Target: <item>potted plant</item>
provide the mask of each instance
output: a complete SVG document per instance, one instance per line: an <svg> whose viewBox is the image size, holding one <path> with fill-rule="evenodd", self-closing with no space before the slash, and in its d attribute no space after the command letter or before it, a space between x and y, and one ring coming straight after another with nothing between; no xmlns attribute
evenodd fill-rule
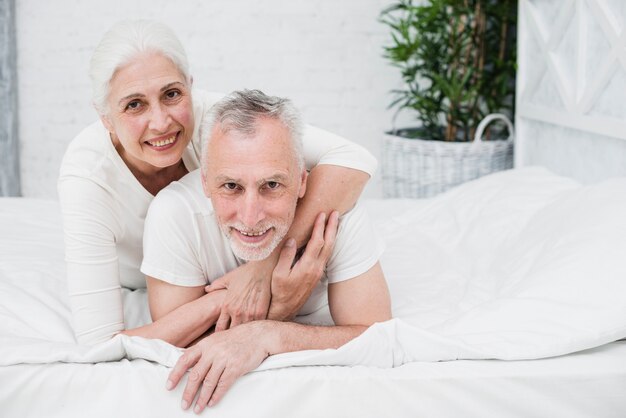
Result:
<svg viewBox="0 0 626 418"><path fill-rule="evenodd" d="M386 197L428 197L443 191L457 184L494 171L512 167L512 126L509 119L514 109L516 58L516 27L517 5L515 0L398 0L382 12L380 20L391 29L391 44L384 47L384 56L401 71L405 88L391 91L395 96L390 106L402 111L414 111L420 126L408 129L394 129L386 135L383 148L383 183ZM504 131L500 125L488 126L491 120L503 119L509 131L504 140L481 140L502 138Z"/></svg>

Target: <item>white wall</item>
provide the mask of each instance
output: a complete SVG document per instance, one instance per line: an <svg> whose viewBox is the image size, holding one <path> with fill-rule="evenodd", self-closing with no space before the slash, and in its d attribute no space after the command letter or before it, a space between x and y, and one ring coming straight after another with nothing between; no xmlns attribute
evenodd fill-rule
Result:
<svg viewBox="0 0 626 418"><path fill-rule="evenodd" d="M574 178L584 183L592 183L608 177L626 176L626 106L624 102L626 91L626 2L622 0L554 0L548 1L520 0L518 24L518 59L516 124L517 134L515 154L517 165L542 165L557 173Z"/></svg>
<svg viewBox="0 0 626 418"><path fill-rule="evenodd" d="M18 49L19 102L22 192L25 196L56 198L56 179L61 159L67 144L85 126L97 117L90 104L90 89L87 71L91 52L104 32L116 21L126 18L145 18L161 20L171 26L180 37L190 58L195 85L209 90L226 92L241 88L259 88L271 94L290 96L303 112L308 122L340 134L364 146L379 157L382 132L390 127L392 111L386 109L391 97L388 92L401 85L399 73L382 58L382 45L388 41L388 29L377 21L380 12L391 0L241 0L237 1L191 0L176 2L164 0L121 1L18 0L16 10ZM379 174L366 189L365 196L377 197L382 194Z"/></svg>
<svg viewBox="0 0 626 418"><path fill-rule="evenodd" d="M17 114L16 57L15 22L15 0L0 0L0 97L3 97L0 101L0 196L20 196L19 171L19 162L16 157L19 145L17 135L18 121Z"/></svg>

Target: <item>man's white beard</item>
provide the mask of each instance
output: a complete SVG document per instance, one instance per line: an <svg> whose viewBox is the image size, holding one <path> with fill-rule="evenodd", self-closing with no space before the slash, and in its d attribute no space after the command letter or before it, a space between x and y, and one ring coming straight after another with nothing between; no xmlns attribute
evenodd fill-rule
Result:
<svg viewBox="0 0 626 418"><path fill-rule="evenodd" d="M267 224L263 224L253 230L250 229L241 224L220 224L220 228L228 239L232 250L237 257L246 261L257 261L262 260L268 257L285 237L289 229L289 225L285 224L271 225ZM248 233L252 233L269 230L267 228L274 228L273 235L269 243L262 246L251 244L247 244L232 236L232 228Z"/></svg>

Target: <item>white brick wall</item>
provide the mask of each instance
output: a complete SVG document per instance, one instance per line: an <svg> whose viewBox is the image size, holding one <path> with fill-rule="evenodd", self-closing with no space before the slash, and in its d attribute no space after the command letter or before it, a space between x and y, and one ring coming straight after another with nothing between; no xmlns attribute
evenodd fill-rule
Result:
<svg viewBox="0 0 626 418"><path fill-rule="evenodd" d="M160 20L170 25L180 37L189 55L195 85L209 90L226 92L240 88L259 88L271 94L290 96L303 112L308 122L345 136L366 147L380 159L380 143L383 131L389 128L392 112L386 108L390 100L389 90L399 87L400 78L397 70L389 66L382 57L382 45L387 42L387 29L377 21L379 13L391 0L267 0L211 1L191 0L176 2L161 0L56 1L18 0L17 7L18 62L22 192L25 196L56 198L56 179L61 159L67 144L85 126L97 117L90 104L90 89L87 71L91 52L104 32L116 21L126 18L146 18ZM365 196L381 197L380 175L366 189Z"/></svg>

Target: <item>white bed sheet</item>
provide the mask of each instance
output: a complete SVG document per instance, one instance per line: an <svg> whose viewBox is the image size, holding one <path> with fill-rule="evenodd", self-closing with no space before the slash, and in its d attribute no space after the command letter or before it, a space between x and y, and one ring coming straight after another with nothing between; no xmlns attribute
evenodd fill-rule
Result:
<svg viewBox="0 0 626 418"><path fill-rule="evenodd" d="M616 342L598 348L555 358L523 361L465 360L446 362L416 362L390 369L357 366L353 367L325 366L293 367L257 372L242 377L214 410L205 411L204 416L225 418L238 417L372 417L479 417L624 418L626 408L626 342ZM194 415L180 410L182 387L170 393L163 388L169 368L143 360L123 360L98 364L54 363L45 365L23 364L0 368L0 415L5 418L142 417L181 417Z"/></svg>
<svg viewBox="0 0 626 418"><path fill-rule="evenodd" d="M549 359L511 362L477 360L431 363L423 361L494 358L515 359L555 356L602 345L626 336L625 282L626 224L626 181L622 179L589 189L540 169L526 169L489 176L437 198L421 201L370 201L366 204L388 244L383 263L389 281L396 320L377 326L339 350L301 352L269 358L258 371L244 377L222 403L219 416L320 416L413 416L426 410L437 416L626 416L626 347L620 342L576 354ZM121 336L97 347L77 347L72 334L64 282L63 250L57 202L26 199L0 199L0 366L0 416L84 416L87 409L90 416L178 416L180 389L174 395L162 389L168 370L180 352L163 342ZM148 319L144 292L125 292L128 324L140 324ZM323 365L361 365L354 367L318 366Z"/></svg>

